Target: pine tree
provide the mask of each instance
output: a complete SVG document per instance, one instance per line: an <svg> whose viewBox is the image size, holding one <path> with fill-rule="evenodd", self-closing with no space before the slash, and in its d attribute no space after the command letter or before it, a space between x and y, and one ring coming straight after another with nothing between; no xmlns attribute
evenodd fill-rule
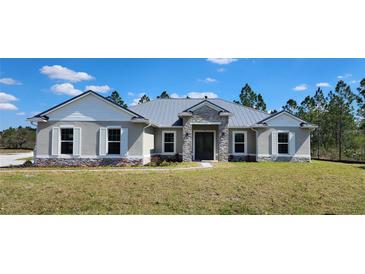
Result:
<svg viewBox="0 0 365 274"><path fill-rule="evenodd" d="M160 94L162 95L157 96L158 99L169 99L170 97L167 91L164 91Z"/></svg>
<svg viewBox="0 0 365 274"><path fill-rule="evenodd" d="M343 152L344 144L344 140L348 139L350 142L351 136L347 136L350 138L344 138L346 131L349 132L355 128L355 119L353 103L356 98L355 94L352 92L350 86L345 83L344 81L340 80L337 84L334 92L331 91L329 94L329 102L327 108L329 119L326 120L327 126L333 129L333 131L338 149L338 159L341 160Z"/></svg>
<svg viewBox="0 0 365 274"><path fill-rule="evenodd" d="M265 103L262 95L260 94L256 94L256 92L246 83L244 87L242 88L240 93L239 96L239 101L235 100L233 100L234 103L241 104L248 107L254 108L261 111L266 111L266 103Z"/></svg>
<svg viewBox="0 0 365 274"><path fill-rule="evenodd" d="M364 121L365 119L365 78L360 81L360 85L357 89L359 93L357 100L359 108L358 113L362 118ZM363 120L362 122L364 122Z"/></svg>
<svg viewBox="0 0 365 274"><path fill-rule="evenodd" d="M239 97L240 102L243 106L252 107L252 108L256 106L255 105L257 101L257 96L256 94L248 84L246 83L244 87L241 90Z"/></svg>
<svg viewBox="0 0 365 274"><path fill-rule="evenodd" d="M149 102L150 100L150 99L145 93L140 99L138 103L138 104L142 104L146 102Z"/></svg>
<svg viewBox="0 0 365 274"><path fill-rule="evenodd" d="M293 114L297 114L296 113L298 110L298 105L296 101L292 99L290 99L285 103L287 104L282 107L285 111L287 111Z"/></svg>
<svg viewBox="0 0 365 274"><path fill-rule="evenodd" d="M265 111L265 113L267 109L265 108L267 108L266 103L265 103L263 98L261 94L259 94L258 93L257 98L255 105L255 109L262 111Z"/></svg>
<svg viewBox="0 0 365 274"><path fill-rule="evenodd" d="M121 97L118 92L118 91L114 90L116 91L113 91L111 95L107 97L106 98L111 101L125 108L127 108L127 103L126 105L124 101Z"/></svg>

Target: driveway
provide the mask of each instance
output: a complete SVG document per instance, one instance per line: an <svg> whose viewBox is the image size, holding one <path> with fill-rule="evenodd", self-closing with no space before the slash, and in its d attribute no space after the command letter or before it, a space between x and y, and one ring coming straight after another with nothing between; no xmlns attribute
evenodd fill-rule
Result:
<svg viewBox="0 0 365 274"><path fill-rule="evenodd" d="M23 153L5 154L0 154L0 167L8 166L13 165L20 165L24 163L26 161L24 160L18 160L16 159L24 158L33 157L33 152L26 152L28 153Z"/></svg>

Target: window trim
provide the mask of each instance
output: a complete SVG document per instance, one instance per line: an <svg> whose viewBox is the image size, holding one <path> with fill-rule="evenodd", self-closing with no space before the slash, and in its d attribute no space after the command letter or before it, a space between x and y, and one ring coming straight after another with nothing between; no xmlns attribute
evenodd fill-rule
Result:
<svg viewBox="0 0 365 274"><path fill-rule="evenodd" d="M176 153L176 131L169 131L163 130L162 133L162 154L167 155L175 155ZM173 141L174 147L174 148L173 152L165 152L165 133L172 133L174 137L174 143Z"/></svg>
<svg viewBox="0 0 365 274"><path fill-rule="evenodd" d="M121 133L122 129L121 126L107 126L106 129L107 129L106 134L106 152L105 156L117 156L121 155L122 149L122 131ZM120 133L120 142L119 140L120 146L120 153L118 154L110 154L108 153L109 149L109 134L108 133L109 129L119 129ZM111 142L115 142L115 143L118 141L110 141Z"/></svg>
<svg viewBox="0 0 365 274"><path fill-rule="evenodd" d="M58 143L59 151L59 155L62 156L73 156L74 154L74 148L73 150L74 142L74 126L64 125L59 126L60 130L59 131L59 145ZM71 129L73 130L72 149L72 153L70 154L66 154L62 153L62 129ZM63 141L66 142L72 142L70 141Z"/></svg>
<svg viewBox="0 0 365 274"><path fill-rule="evenodd" d="M278 130L277 133L277 154L283 156L287 156L291 155L290 152L290 131L286 130ZM288 141L287 143L279 142L279 133L287 133L288 135ZM287 144L288 146L288 153L280 153L279 150L279 144Z"/></svg>
<svg viewBox="0 0 365 274"><path fill-rule="evenodd" d="M243 131L239 130L241 131L232 131L232 154L235 155L247 155L247 141L248 143L247 135L247 131ZM244 147L244 153L240 152L236 152L235 149L235 143L236 145L235 139L235 135L238 134L244 134L244 140L245 138Z"/></svg>

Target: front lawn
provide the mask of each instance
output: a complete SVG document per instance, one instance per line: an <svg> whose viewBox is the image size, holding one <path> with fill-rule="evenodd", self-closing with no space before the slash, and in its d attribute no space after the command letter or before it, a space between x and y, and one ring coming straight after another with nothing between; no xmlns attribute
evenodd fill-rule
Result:
<svg viewBox="0 0 365 274"><path fill-rule="evenodd" d="M78 172L49 171L31 172L0 173L0 214L365 214L365 165L347 164L315 161L311 163L219 163L212 169L169 171L162 172L150 171L103 171L93 172L85 170Z"/></svg>

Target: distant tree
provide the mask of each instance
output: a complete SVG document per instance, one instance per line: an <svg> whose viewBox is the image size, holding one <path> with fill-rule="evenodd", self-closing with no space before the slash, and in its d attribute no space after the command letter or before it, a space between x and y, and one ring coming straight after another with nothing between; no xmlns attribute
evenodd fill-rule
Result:
<svg viewBox="0 0 365 274"><path fill-rule="evenodd" d="M111 95L107 97L106 98L111 101L125 108L127 108L127 103L126 105L124 101L121 97L118 92L118 91L114 90L116 91L113 91Z"/></svg>
<svg viewBox="0 0 365 274"><path fill-rule="evenodd" d="M298 105L296 101L292 99L290 99L285 103L287 104L282 107L282 108L287 111L293 114L297 114L296 113L298 109Z"/></svg>
<svg viewBox="0 0 365 274"><path fill-rule="evenodd" d="M21 127L15 128L11 127L0 132L0 147L7 148L11 148L15 149L24 148L33 149L35 144L35 129L30 127L23 127L19 126Z"/></svg>
<svg viewBox="0 0 365 274"><path fill-rule="evenodd" d="M169 99L170 97L167 91L163 91L159 96L156 97L159 99Z"/></svg>
<svg viewBox="0 0 365 274"><path fill-rule="evenodd" d="M268 113L272 115L273 114L277 113L278 111L274 109L275 110L272 110Z"/></svg>
<svg viewBox="0 0 365 274"><path fill-rule="evenodd" d="M358 113L362 118L364 121L365 119L365 78L360 81L360 85L357 89L359 93L357 100L359 108ZM363 120L362 122L364 122Z"/></svg>
<svg viewBox="0 0 365 274"><path fill-rule="evenodd" d="M186 96L186 99L192 99L188 96Z"/></svg>
<svg viewBox="0 0 365 274"><path fill-rule="evenodd" d="M241 90L239 97L240 102L243 106L252 107L252 108L256 106L255 105L257 101L257 96L256 94L248 84L246 83L244 87Z"/></svg>
<svg viewBox="0 0 365 274"><path fill-rule="evenodd" d="M355 116L353 104L356 99L356 95L352 92L350 86L345 83L344 81L340 80L337 84L334 92L330 91L329 96L328 108L327 106L328 117L326 121L327 126L332 129L336 142L338 149L338 159L341 160L342 158L342 153L344 145L344 141L346 138L349 142L353 137L345 138L343 133L347 132L349 133L356 128L355 120Z"/></svg>
<svg viewBox="0 0 365 274"><path fill-rule="evenodd" d="M140 99L138 103L138 104L142 104L151 100L150 99L145 93Z"/></svg>
<svg viewBox="0 0 365 274"><path fill-rule="evenodd" d="M257 99L255 103L255 109L262 111L265 111L265 113L267 109L265 108L267 108L266 103L265 103L263 98L261 94L258 94L257 97Z"/></svg>
<svg viewBox="0 0 365 274"><path fill-rule="evenodd" d="M234 103L249 107L254 108L261 111L266 111L266 104L261 94L256 94L256 92L246 83L244 87L242 88L240 93L239 96L239 100L235 100L233 101Z"/></svg>

